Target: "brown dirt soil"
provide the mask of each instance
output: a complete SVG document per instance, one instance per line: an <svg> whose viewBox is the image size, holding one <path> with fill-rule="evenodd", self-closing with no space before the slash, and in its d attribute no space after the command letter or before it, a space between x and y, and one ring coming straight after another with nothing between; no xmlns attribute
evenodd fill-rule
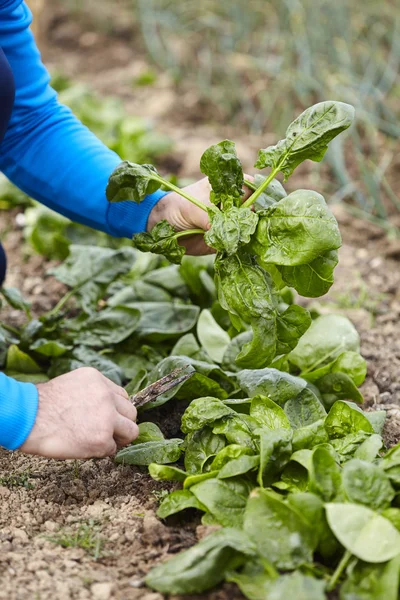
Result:
<svg viewBox="0 0 400 600"><path fill-rule="evenodd" d="M115 465L111 459L57 462L0 450L0 532L0 600L162 600L163 596L141 587L142 578L152 565L193 544L205 532L193 515L186 523L177 519L165 525L156 519L157 493L171 486L155 482L140 469ZM320 309L345 313L353 320L361 334L362 352L368 363L368 376L363 388L366 409L384 408L389 412L384 436L388 446L400 441L400 249L396 244L388 242L382 231L337 210L344 240L336 276L337 282ZM180 175L197 176L199 155L208 144L219 140L229 134L227 127L211 128L200 124L194 128L192 118L181 121L178 128L176 115L190 114L193 98L178 98L168 79L161 78L156 88L140 90L133 99L129 81L143 60L125 43L107 45L101 34L84 35L78 24L61 20L59 26L51 29L50 44L43 46L44 59L51 65L56 65L69 74L91 82L102 93L119 93L133 113L151 117L166 131L165 117L174 125L173 137L177 145L175 157L182 165ZM10 261L7 285L17 285L34 302L33 311L48 310L62 293L62 286L50 277L44 284L43 273L49 265L41 257L24 255L21 232L15 229L15 215L3 215L0 222L14 228L5 239ZM101 543L100 554L96 561L92 552L77 548L64 548L50 540L61 531L71 534L86 524ZM238 600L242 597L235 587L225 586L196 600ZM251 165L259 140L246 137L238 147L245 165ZM308 172L306 167L293 183L301 185ZM7 318L16 319L17 315L10 312ZM9 476L20 477L12 483ZM79 43L70 43L76 35Z"/></svg>

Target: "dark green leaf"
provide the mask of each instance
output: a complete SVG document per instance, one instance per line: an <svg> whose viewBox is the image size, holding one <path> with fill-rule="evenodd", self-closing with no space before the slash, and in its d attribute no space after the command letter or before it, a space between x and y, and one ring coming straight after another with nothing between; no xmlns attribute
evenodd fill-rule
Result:
<svg viewBox="0 0 400 600"><path fill-rule="evenodd" d="M305 160L309 159L317 162L321 161L331 140L351 125L354 119L354 108L350 105L333 101L327 101L316 104L307 109L291 123L286 131L286 138L280 141L276 146L272 146L260 151L255 167L261 169L269 166L275 171L281 171L285 176L285 181L291 175L296 167Z"/></svg>
<svg viewBox="0 0 400 600"><path fill-rule="evenodd" d="M181 428L184 433L188 433L202 428L207 425L211 425L216 421L225 416L230 415L234 412L218 399L210 397L203 397L192 401L188 408L186 410L182 418Z"/></svg>
<svg viewBox="0 0 400 600"><path fill-rule="evenodd" d="M154 166L147 164L139 165L128 161L124 161L115 168L110 177L106 189L106 194L108 202L116 202L130 200L139 203L149 194L153 193L160 188L162 183Z"/></svg>
<svg viewBox="0 0 400 600"><path fill-rule="evenodd" d="M179 439L171 439L167 440L151 441L129 446L119 451L115 458L115 462L132 465L147 466L153 463L166 464L175 462L179 459L182 452L182 448L183 440Z"/></svg>
<svg viewBox="0 0 400 600"><path fill-rule="evenodd" d="M325 418L327 414L322 404L311 390L306 387L297 397L289 400L285 404L284 410L292 428L296 429L308 426L315 422Z"/></svg>
<svg viewBox="0 0 400 600"><path fill-rule="evenodd" d="M323 447L318 447L314 450L312 458L309 482L309 491L319 496L326 502L333 500L339 492L341 484L341 470L328 450Z"/></svg>
<svg viewBox="0 0 400 600"><path fill-rule="evenodd" d="M278 355L286 354L293 350L297 345L299 340L304 334L310 326L312 321L310 314L305 308L295 305L291 305L281 314L277 316L277 342L276 351Z"/></svg>
<svg viewBox="0 0 400 600"><path fill-rule="evenodd" d="M50 340L43 338L41 338L36 340L30 345L30 349L44 356L49 357L58 357L63 355L72 348L71 346L63 344L61 341Z"/></svg>
<svg viewBox="0 0 400 600"><path fill-rule="evenodd" d="M216 204L220 202L232 204L240 205L244 181L243 176L242 166L236 154L235 144L229 140L225 140L208 148L203 154L200 161L200 169L209 179L213 192L210 199Z"/></svg>
<svg viewBox="0 0 400 600"><path fill-rule="evenodd" d="M29 315L30 311L31 303L24 299L20 291L16 288L11 287L7 288L3 287L0 291L3 296L9 305L18 310L22 310Z"/></svg>
<svg viewBox="0 0 400 600"><path fill-rule="evenodd" d="M222 467L218 474L218 479L224 479L242 475L254 470L259 466L260 462L260 456L251 456L245 454L235 459L233 459Z"/></svg>
<svg viewBox="0 0 400 600"><path fill-rule="evenodd" d="M214 206L208 208L211 225L211 227L205 234L204 239L207 245L218 251L231 255L235 254L240 247L249 243L258 223L258 215L249 208L245 208L233 206L223 212Z"/></svg>
<svg viewBox="0 0 400 600"><path fill-rule="evenodd" d="M260 466L257 479L260 487L266 487L272 484L277 476L289 461L292 454L292 437L293 433L291 429L282 429L269 430L264 429L258 430L260 441Z"/></svg>
<svg viewBox="0 0 400 600"><path fill-rule="evenodd" d="M75 364L68 365L68 359L65 359L65 363L61 363L64 359L58 359L60 365L64 364L65 372L72 370L81 366L90 366L97 369L112 381L118 385L122 385L124 376L122 371L113 361L108 359L105 355L100 354L89 348L82 345L73 349L73 356ZM54 366L54 361L52 364L52 369Z"/></svg>
<svg viewBox="0 0 400 600"><path fill-rule="evenodd" d="M292 266L280 266L279 269L284 282L289 286L293 288L302 296L310 298L320 297L326 294L334 283L334 270L338 262L338 254L337 250L331 250L318 256L308 264Z"/></svg>
<svg viewBox="0 0 400 600"><path fill-rule="evenodd" d="M241 370L237 375L240 386L247 396L252 397L256 395L261 395L269 397L272 400L281 405L290 399L297 397L302 390L306 387L306 381L300 378L278 370L273 368L265 368L263 369Z"/></svg>
<svg viewBox="0 0 400 600"><path fill-rule="evenodd" d="M240 478L232 478L228 480L209 479L191 487L190 490L197 498L223 527L234 527L241 528L245 509L247 501L251 488L251 484Z"/></svg>
<svg viewBox="0 0 400 600"><path fill-rule="evenodd" d="M343 401L338 401L333 404L325 421L325 427L329 437L333 439L345 437L346 435L360 431L364 431L371 434L374 433L373 427L363 413L353 408L347 403Z"/></svg>
<svg viewBox="0 0 400 600"><path fill-rule="evenodd" d="M185 248L179 244L176 236L176 232L170 224L165 219L157 223L149 233L147 232L138 233L133 236L133 245L139 250L143 252L151 252L155 254L160 254L164 256L171 262L179 265L185 253Z"/></svg>
<svg viewBox="0 0 400 600"><path fill-rule="evenodd" d="M185 468L188 473L193 474L202 472L205 465L210 458L216 456L221 449L225 446L225 440L223 436L214 434L210 427L204 427L203 429L193 432L186 437L185 444Z"/></svg>
<svg viewBox="0 0 400 600"><path fill-rule="evenodd" d="M170 493L161 503L157 511L157 516L162 519L164 519L173 514L175 514L189 508L199 509L205 513L206 509L189 490L185 489L186 490L177 490Z"/></svg>
<svg viewBox="0 0 400 600"><path fill-rule="evenodd" d="M200 314L197 324L197 336L202 346L213 361L220 363L222 362L225 352L230 342L230 338L227 332L218 325L211 313L208 309L204 309Z"/></svg>
<svg viewBox="0 0 400 600"><path fill-rule="evenodd" d="M357 459L354 459L347 462L343 468L343 488L346 495L350 502L359 504L363 504L374 510L380 511L389 507L393 499L395 494L388 477L384 471L377 466L371 463Z"/></svg>
<svg viewBox="0 0 400 600"><path fill-rule="evenodd" d="M273 179L268 185L267 187L257 199L254 204L254 207L257 212L265 209L269 207L278 202L287 196L287 194L284 188L281 183L277 179ZM254 177L254 184L257 188L261 186L264 182L266 180L266 176L257 173Z"/></svg>
<svg viewBox="0 0 400 600"><path fill-rule="evenodd" d="M250 416L253 417L262 428L266 428L272 430L284 428L285 429L290 429L290 424L284 410L276 403L266 396L257 395L252 398L250 408Z"/></svg>
<svg viewBox="0 0 400 600"><path fill-rule="evenodd" d="M151 441L157 441L164 440L164 435L156 424L151 422L143 422L138 424L139 430L139 435L133 443L136 444L143 443Z"/></svg>
<svg viewBox="0 0 400 600"><path fill-rule="evenodd" d="M65 329L74 331L74 343L88 346L101 348L108 347L113 344L118 344L130 336L138 327L141 317L140 311L134 308L130 308L125 306L115 306L117 307L108 308L97 313L92 314L87 320L82 323L80 321L68 320L64 322Z"/></svg>

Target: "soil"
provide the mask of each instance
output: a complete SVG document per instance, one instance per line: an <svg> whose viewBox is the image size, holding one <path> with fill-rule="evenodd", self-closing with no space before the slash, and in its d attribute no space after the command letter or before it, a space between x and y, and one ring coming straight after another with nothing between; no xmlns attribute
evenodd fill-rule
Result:
<svg viewBox="0 0 400 600"><path fill-rule="evenodd" d="M116 465L111 459L60 462L0 451L0 600L162 600L163 596L142 587L142 578L152 565L190 546L205 533L194 514L186 521L175 519L164 524L155 517L159 494L172 486L155 482L141 469ZM367 410L386 408L388 416L384 434L386 444L390 446L400 441L400 246L387 240L383 231L338 209L337 214L344 240L336 275L337 284L319 306L320 311L333 310L346 314L356 324L361 336L362 352L368 363L368 375L363 390ZM98 32L86 32L74 21L61 20L53 28L42 48L45 61L51 66L56 65L69 75L88 81L102 93L119 93L132 113L152 117L164 132L167 120L177 146L173 158L181 176L198 176L198 157L206 146L227 136L229 127L193 125L193 98L180 98L166 77L157 82L158 89L143 88L133 97L129 81L145 62L123 39L119 44L106 44L106 39ZM22 241L22 234L15 222L16 213L1 216L2 225L6 224L10 230L5 240L9 261L7 284L19 287L33 302L33 312L48 310L63 293L63 287L51 277L44 280L44 273L50 264L41 257L26 255ZM82 531L83 525L100 547L96 557L94 550L62 546L53 540ZM242 597L235 587L225 586L196 600L238 600ZM260 140L246 136L238 146L245 165L251 164ZM298 184L308 176L305 168L293 183ZM18 316L12 312L6 316L11 321Z"/></svg>

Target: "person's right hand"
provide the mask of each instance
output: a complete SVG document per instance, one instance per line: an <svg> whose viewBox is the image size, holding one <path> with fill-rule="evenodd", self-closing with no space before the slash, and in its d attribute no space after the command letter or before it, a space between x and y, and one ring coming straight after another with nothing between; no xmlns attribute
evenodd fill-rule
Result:
<svg viewBox="0 0 400 600"><path fill-rule="evenodd" d="M36 385L39 392L39 405L36 421L28 438L20 448L21 452L57 459L79 459L110 456L116 452L118 447L127 445L138 436L138 427L135 422L137 414L136 409L128 399L128 394L123 388L116 385L94 368L84 367L58 377L46 383Z"/></svg>

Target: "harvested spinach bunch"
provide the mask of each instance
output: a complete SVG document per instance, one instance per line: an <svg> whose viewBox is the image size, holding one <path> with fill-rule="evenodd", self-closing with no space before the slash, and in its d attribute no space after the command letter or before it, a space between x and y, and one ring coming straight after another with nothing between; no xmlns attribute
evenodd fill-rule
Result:
<svg viewBox="0 0 400 600"><path fill-rule="evenodd" d="M337 223L320 194L310 190L297 190L288 195L275 177L280 171L286 180L300 163L307 159L321 161L330 141L351 125L354 117L353 106L328 100L306 110L288 127L285 138L276 145L260 150L255 166L260 169L271 168L268 176L257 174L252 182L245 182L242 167L233 142L227 139L207 149L201 158L200 169L209 179L212 188L209 207L161 177L152 165L138 165L126 161L119 165L110 177L106 192L109 202L128 200L140 202L150 193L163 186L180 194L199 208L208 212L211 227L207 232L197 229L176 232L165 222L158 223L151 232L134 235L133 242L138 249L160 254L179 264L185 252L177 239L187 235L203 233L205 242L217 252L215 264L215 280L220 304L228 313L234 329L231 335L251 331L236 358L238 367L261 368L290 352L311 323L309 312L299 307L283 308L279 291L286 286L292 287L302 296L317 297L327 293L333 282L333 272L337 262L337 250L342 243ZM246 183L253 191L252 195L243 203L243 187Z"/></svg>

